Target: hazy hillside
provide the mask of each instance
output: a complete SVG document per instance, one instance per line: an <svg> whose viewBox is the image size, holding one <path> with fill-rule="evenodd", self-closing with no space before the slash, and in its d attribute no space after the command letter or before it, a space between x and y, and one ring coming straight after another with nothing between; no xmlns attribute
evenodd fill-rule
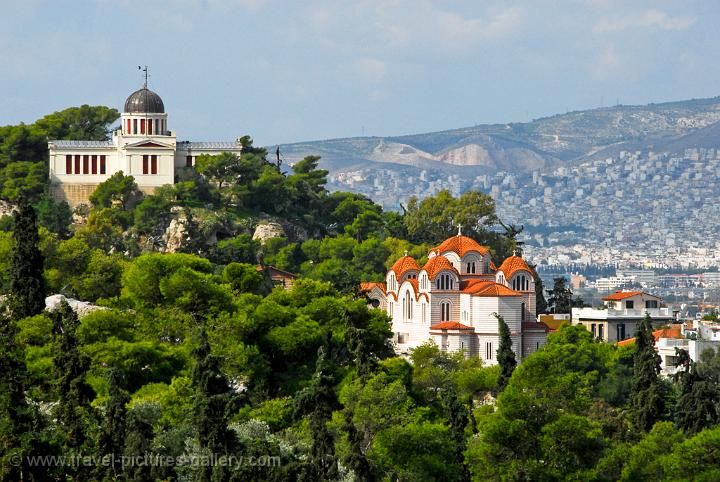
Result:
<svg viewBox="0 0 720 482"><path fill-rule="evenodd" d="M323 157L322 166L333 173L362 168L402 169L399 165L457 173L457 167L472 166L485 172L508 171L523 172L556 166L563 162L580 158L616 145L638 146L671 143L674 149L681 149L685 135L695 132L704 137L704 143L715 143L714 129L704 133L704 128L720 120L720 97L636 106L619 106L566 113L522 123L482 125L437 132L394 137L374 137L338 139L298 143L282 146L283 153L289 159L297 159L308 154L318 154ZM688 141L700 141L700 137L687 137Z"/></svg>

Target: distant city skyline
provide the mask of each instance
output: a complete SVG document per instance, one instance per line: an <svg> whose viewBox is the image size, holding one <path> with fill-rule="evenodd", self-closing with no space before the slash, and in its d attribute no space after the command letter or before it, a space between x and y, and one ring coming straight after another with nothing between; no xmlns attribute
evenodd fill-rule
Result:
<svg viewBox="0 0 720 482"><path fill-rule="evenodd" d="M106 105L120 110L127 95L143 83L137 65L150 65L150 87L161 95L170 116L169 125L183 139L230 140L248 133L261 145L341 137L421 133L485 123L519 122L573 110L621 104L635 104L717 96L720 67L714 60L720 52L720 3L698 1L621 1L617 0L445 2L420 1L288 2L273 0L172 0L142 3L129 0L90 0L67 3L33 0L4 3L0 26L0 56L2 60L0 125L32 122L43 115L78 104Z"/></svg>

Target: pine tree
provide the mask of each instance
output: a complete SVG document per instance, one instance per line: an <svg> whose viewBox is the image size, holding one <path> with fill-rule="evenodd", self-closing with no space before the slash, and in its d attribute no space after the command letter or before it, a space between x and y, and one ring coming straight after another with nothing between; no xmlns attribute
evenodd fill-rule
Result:
<svg viewBox="0 0 720 482"><path fill-rule="evenodd" d="M680 395L676 403L674 416L676 425L690 435L696 434L704 429L717 425L720 421L720 413L718 409L717 401L720 397L720 391L715 383L711 379L700 372L696 364L690 358L686 350L676 349L679 364L685 364L685 369L675 377L681 386Z"/></svg>
<svg viewBox="0 0 720 482"><path fill-rule="evenodd" d="M105 374L108 382L108 392L109 398L106 405L98 443L98 451L100 456L110 456L117 463L124 450L126 433L127 415L126 405L130 400L128 394L122 387L123 377L119 370L112 368ZM118 467L111 464L106 468L101 463L98 467L107 478L113 479L117 477L119 473Z"/></svg>
<svg viewBox="0 0 720 482"><path fill-rule="evenodd" d="M57 340L54 361L56 385L58 403L55 409L55 415L62 430L58 433L62 445L68 453L80 451L89 443L88 438L89 426L92 421L92 408L89 406L95 395L93 390L86 381L87 373L90 367L90 359L80 351L76 333L79 322L77 315L64 299L58 308L52 315L54 326L54 330Z"/></svg>
<svg viewBox="0 0 720 482"><path fill-rule="evenodd" d="M573 305L572 292L566 285L566 281L564 277L556 277L554 280L554 284L552 290L546 290L549 296L547 300L547 305L551 308L553 313L571 313L571 309Z"/></svg>
<svg viewBox="0 0 720 482"><path fill-rule="evenodd" d="M295 402L296 416L308 415L309 425L313 438L310 457L308 462L303 469L300 479L307 481L326 481L338 479L338 467L334 449L334 443L332 435L325 424L331 419L333 410L337 404L336 396L333 390L334 380L331 361L332 357L329 348L321 347L318 352L318 356L315 373L309 386L298 393Z"/></svg>
<svg viewBox="0 0 720 482"><path fill-rule="evenodd" d="M35 455L52 455L44 433L44 425L43 420L36 407L27 400L25 393L27 374L22 347L17 343L16 336L17 329L13 320L4 315L0 320L0 481L29 480L43 480L43 477L50 477L47 467L29 466L27 457ZM21 460L19 465L15 460Z"/></svg>
<svg viewBox="0 0 720 482"><path fill-rule="evenodd" d="M650 316L646 315L638 327L636 335L635 350L633 358L634 365L632 385L631 408L634 422L637 428L645 432L649 431L656 422L662 419L665 407L664 392L659 376L661 367L661 360L654 347L654 340Z"/></svg>
<svg viewBox="0 0 720 482"><path fill-rule="evenodd" d="M14 248L12 253L10 275L10 290L9 294L10 308L14 318L19 319L41 313L45 307L45 285L43 275L43 258L38 248L39 237L37 228L35 211L29 203L21 202L13 216L13 232Z"/></svg>
<svg viewBox="0 0 720 482"><path fill-rule="evenodd" d="M497 392L501 392L505 387L509 381L512 374L517 364L514 351L512 349L512 342L509 328L501 316L495 314L498 321L500 340L499 346L497 350L497 359L501 369L500 375L498 379Z"/></svg>
<svg viewBox="0 0 720 482"><path fill-rule="evenodd" d="M228 418L237 406L237 398L221 369L221 362L220 358L212 354L205 330L201 329L199 336L199 346L194 350L195 364L193 375L193 383L195 388L194 413L194 425L196 429L201 450L205 451L207 455L218 457L231 454L237 443L234 432L228 428ZM214 467L205 467L199 476L201 481L212 481L228 480L229 476L228 467L218 465Z"/></svg>

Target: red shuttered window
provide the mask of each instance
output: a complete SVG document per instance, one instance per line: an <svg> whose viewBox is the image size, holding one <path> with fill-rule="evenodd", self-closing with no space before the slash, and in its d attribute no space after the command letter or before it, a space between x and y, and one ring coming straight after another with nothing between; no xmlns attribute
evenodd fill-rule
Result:
<svg viewBox="0 0 720 482"><path fill-rule="evenodd" d="M97 155L92 155L91 160L91 173L93 174L97 174Z"/></svg>
<svg viewBox="0 0 720 482"><path fill-rule="evenodd" d="M106 174L106 156L104 155L100 155L100 174Z"/></svg>
<svg viewBox="0 0 720 482"><path fill-rule="evenodd" d="M141 134L145 134L145 119L141 119L140 122L140 132Z"/></svg>
<svg viewBox="0 0 720 482"><path fill-rule="evenodd" d="M126 134L130 134L132 133L131 126L131 119L127 119L126 126Z"/></svg>
<svg viewBox="0 0 720 482"><path fill-rule="evenodd" d="M153 133L153 121L154 120L150 119L148 121L148 135L152 135Z"/></svg>
<svg viewBox="0 0 720 482"><path fill-rule="evenodd" d="M81 156L79 155L75 155L75 161L74 172L75 174L79 174L81 173L80 168L80 162Z"/></svg>
<svg viewBox="0 0 720 482"><path fill-rule="evenodd" d="M66 168L65 166L66 172L64 173L68 174L72 174L72 155L66 155Z"/></svg>
<svg viewBox="0 0 720 482"><path fill-rule="evenodd" d="M83 155L83 174L89 174L89 155Z"/></svg>
<svg viewBox="0 0 720 482"><path fill-rule="evenodd" d="M148 155L143 155L143 174L148 174Z"/></svg>
<svg viewBox="0 0 720 482"><path fill-rule="evenodd" d="M157 155L152 155L151 158L151 174L157 174Z"/></svg>

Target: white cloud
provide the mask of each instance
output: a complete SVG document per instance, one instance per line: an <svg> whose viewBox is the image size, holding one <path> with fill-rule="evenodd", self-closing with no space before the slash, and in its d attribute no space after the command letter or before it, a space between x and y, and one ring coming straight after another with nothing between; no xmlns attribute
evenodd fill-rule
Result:
<svg viewBox="0 0 720 482"><path fill-rule="evenodd" d="M632 29L646 28L666 30L684 30L691 26L697 19L692 16L672 16L662 11L655 9L650 9L641 13L629 15L612 19L605 18L596 23L592 32L601 34L617 32Z"/></svg>

